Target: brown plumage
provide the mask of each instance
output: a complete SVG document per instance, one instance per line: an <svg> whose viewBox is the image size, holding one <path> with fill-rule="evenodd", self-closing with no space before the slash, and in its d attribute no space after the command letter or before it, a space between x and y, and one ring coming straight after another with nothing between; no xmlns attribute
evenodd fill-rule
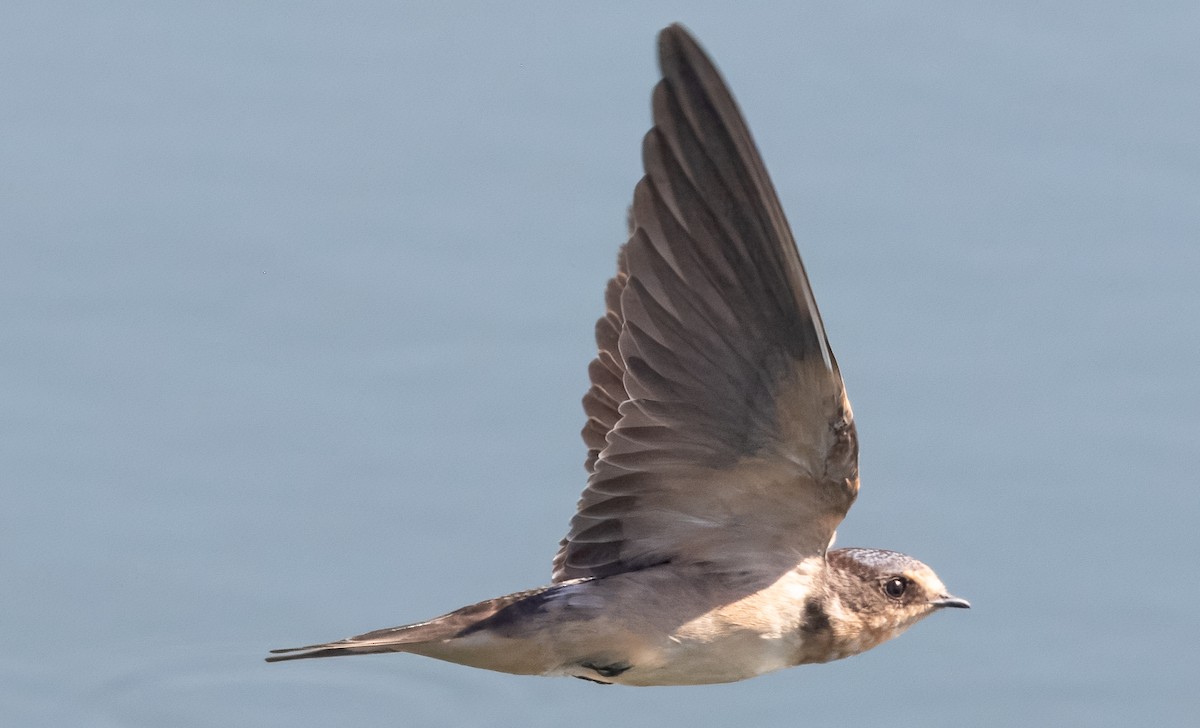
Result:
<svg viewBox="0 0 1200 728"><path fill-rule="evenodd" d="M858 492L856 435L842 380L793 239L771 183L739 111L714 66L685 31L675 25L660 34L660 61L664 76L653 93L653 126L642 142L646 174L635 189L630 238L618 256L618 272L606 287L606 315L596 323L597 357L589 368L593 383L584 400L590 480L554 563L554 580L606 575L680 559L717 561L733 549L759 551L782 546L813 554L825 546ZM748 468L770 482L769 491L752 500L738 489L739 470ZM778 500L790 517L771 524L761 522L765 505ZM721 531L718 552L705 547L715 529Z"/></svg>
<svg viewBox="0 0 1200 728"><path fill-rule="evenodd" d="M399 650L504 672L571 676L636 685L689 684L737 680L791 665L835 659L869 649L940 607L967 605L948 594L932 570L910 557L877 549L826 550L858 492L857 439L850 404L800 257L775 192L744 121L718 72L684 28L674 24L658 37L662 78L653 93L653 126L642 141L645 175L635 187L629 236L605 293L606 312L596 325L597 356L590 366L591 387L584 398L588 483L553 563L552 585L468 606L430 621L278 652L270 661Z"/></svg>

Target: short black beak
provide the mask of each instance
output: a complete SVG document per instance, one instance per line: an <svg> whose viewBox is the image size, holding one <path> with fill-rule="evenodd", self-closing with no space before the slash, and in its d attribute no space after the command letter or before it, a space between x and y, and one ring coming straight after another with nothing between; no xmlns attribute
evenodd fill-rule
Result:
<svg viewBox="0 0 1200 728"><path fill-rule="evenodd" d="M929 603L936 607L970 608L970 604L967 600L949 595L943 595L938 598L930 601Z"/></svg>

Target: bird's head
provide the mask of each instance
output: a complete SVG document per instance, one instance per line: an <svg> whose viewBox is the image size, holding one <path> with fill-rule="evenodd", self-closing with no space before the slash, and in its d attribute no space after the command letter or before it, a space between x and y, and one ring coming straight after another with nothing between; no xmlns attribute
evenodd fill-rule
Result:
<svg viewBox="0 0 1200 728"><path fill-rule="evenodd" d="M916 559L901 553L877 549L845 548L828 552L827 561L831 570L831 584L850 621L857 621L862 631L863 650L896 636L921 619L943 608L970 608L969 602L950 594L940 579L931 568Z"/></svg>

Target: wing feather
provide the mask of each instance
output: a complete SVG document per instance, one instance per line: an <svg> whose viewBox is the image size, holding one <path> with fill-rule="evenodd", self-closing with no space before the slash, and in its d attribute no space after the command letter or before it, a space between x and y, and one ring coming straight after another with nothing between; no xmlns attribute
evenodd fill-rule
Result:
<svg viewBox="0 0 1200 728"><path fill-rule="evenodd" d="M605 291L606 312L596 325L597 356L589 368L592 385L584 399L589 481L554 562L554 580L605 576L667 562L725 565L730 569L781 568L823 551L858 492L857 443L850 407L801 260L769 177L731 95L711 62L682 27L675 25L660 34L659 57L663 75L652 98L654 124L642 143L645 175L635 188L629 240L618 255L617 272Z"/></svg>

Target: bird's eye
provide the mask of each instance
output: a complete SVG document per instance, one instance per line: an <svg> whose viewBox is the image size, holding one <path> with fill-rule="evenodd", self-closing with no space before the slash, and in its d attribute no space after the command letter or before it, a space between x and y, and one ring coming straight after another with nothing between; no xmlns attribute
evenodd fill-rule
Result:
<svg viewBox="0 0 1200 728"><path fill-rule="evenodd" d="M894 577L886 581L883 588L886 595L893 598L899 598L904 594L908 585L908 581L901 577Z"/></svg>

